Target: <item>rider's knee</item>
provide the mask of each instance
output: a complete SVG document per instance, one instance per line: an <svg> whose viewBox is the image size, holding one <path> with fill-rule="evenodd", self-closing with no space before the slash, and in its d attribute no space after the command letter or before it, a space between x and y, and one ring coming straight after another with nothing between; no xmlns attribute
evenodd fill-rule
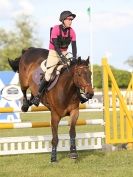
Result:
<svg viewBox="0 0 133 177"><path fill-rule="evenodd" d="M51 74L45 74L45 80L48 81L50 80Z"/></svg>

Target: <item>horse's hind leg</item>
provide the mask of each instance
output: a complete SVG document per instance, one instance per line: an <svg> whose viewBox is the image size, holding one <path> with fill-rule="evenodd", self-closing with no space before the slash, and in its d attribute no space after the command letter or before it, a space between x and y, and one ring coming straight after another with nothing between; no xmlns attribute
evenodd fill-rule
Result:
<svg viewBox="0 0 133 177"><path fill-rule="evenodd" d="M31 92L31 96L29 102L29 106L33 105L32 102L32 101L34 97L34 96Z"/></svg>
<svg viewBox="0 0 133 177"><path fill-rule="evenodd" d="M24 65L21 65L23 66L19 69L21 69L19 73L19 79L21 87L21 90L23 94L23 104L21 108L21 109L23 112L27 112L29 107L29 101L28 101L26 93L27 93L27 89L29 88L29 77L30 73L28 67L26 71L25 70Z"/></svg>
<svg viewBox="0 0 133 177"><path fill-rule="evenodd" d="M29 102L27 98L26 91L27 93L27 88L25 89L21 89L23 94L23 104L21 108L21 109L23 112L27 112L29 107Z"/></svg>
<svg viewBox="0 0 133 177"><path fill-rule="evenodd" d="M76 134L75 128L76 124L79 114L79 110L78 109L71 111L70 118L71 116L70 130L69 132L70 136L70 156L69 154L70 158L75 159L77 159L78 155L77 153L75 140Z"/></svg>

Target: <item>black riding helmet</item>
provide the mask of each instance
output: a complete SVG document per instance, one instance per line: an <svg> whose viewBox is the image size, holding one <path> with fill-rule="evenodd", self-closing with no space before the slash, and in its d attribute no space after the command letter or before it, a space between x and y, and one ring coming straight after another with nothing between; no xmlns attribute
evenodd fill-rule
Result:
<svg viewBox="0 0 133 177"><path fill-rule="evenodd" d="M59 21L60 20L62 23L67 17L72 16L74 19L76 16L76 15L69 11L63 11L60 15Z"/></svg>

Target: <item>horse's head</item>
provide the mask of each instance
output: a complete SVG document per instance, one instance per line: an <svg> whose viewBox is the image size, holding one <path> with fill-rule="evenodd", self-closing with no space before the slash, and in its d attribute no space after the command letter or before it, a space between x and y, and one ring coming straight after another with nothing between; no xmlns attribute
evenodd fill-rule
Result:
<svg viewBox="0 0 133 177"><path fill-rule="evenodd" d="M86 97L89 99L91 99L93 97L94 93L92 86L91 79L91 72L89 68L89 56L87 60L81 60L81 58L79 57L76 62L76 64L74 68L74 81L75 85L79 88L84 92Z"/></svg>

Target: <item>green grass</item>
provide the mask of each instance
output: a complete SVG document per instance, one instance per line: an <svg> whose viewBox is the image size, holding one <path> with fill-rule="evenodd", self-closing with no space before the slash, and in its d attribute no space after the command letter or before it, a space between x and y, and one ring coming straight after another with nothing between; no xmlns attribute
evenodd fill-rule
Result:
<svg viewBox="0 0 133 177"><path fill-rule="evenodd" d="M22 155L8 156L0 157L0 163L1 161L0 170L0 177L63 177L117 177L132 177L133 175L133 152L131 151L125 151L111 152L105 153L101 151L83 151L85 152L80 151L79 154L79 158L76 162L72 160L67 157L68 153L59 152L58 155L58 163L54 164L49 163L50 158L50 154L42 154Z"/></svg>

